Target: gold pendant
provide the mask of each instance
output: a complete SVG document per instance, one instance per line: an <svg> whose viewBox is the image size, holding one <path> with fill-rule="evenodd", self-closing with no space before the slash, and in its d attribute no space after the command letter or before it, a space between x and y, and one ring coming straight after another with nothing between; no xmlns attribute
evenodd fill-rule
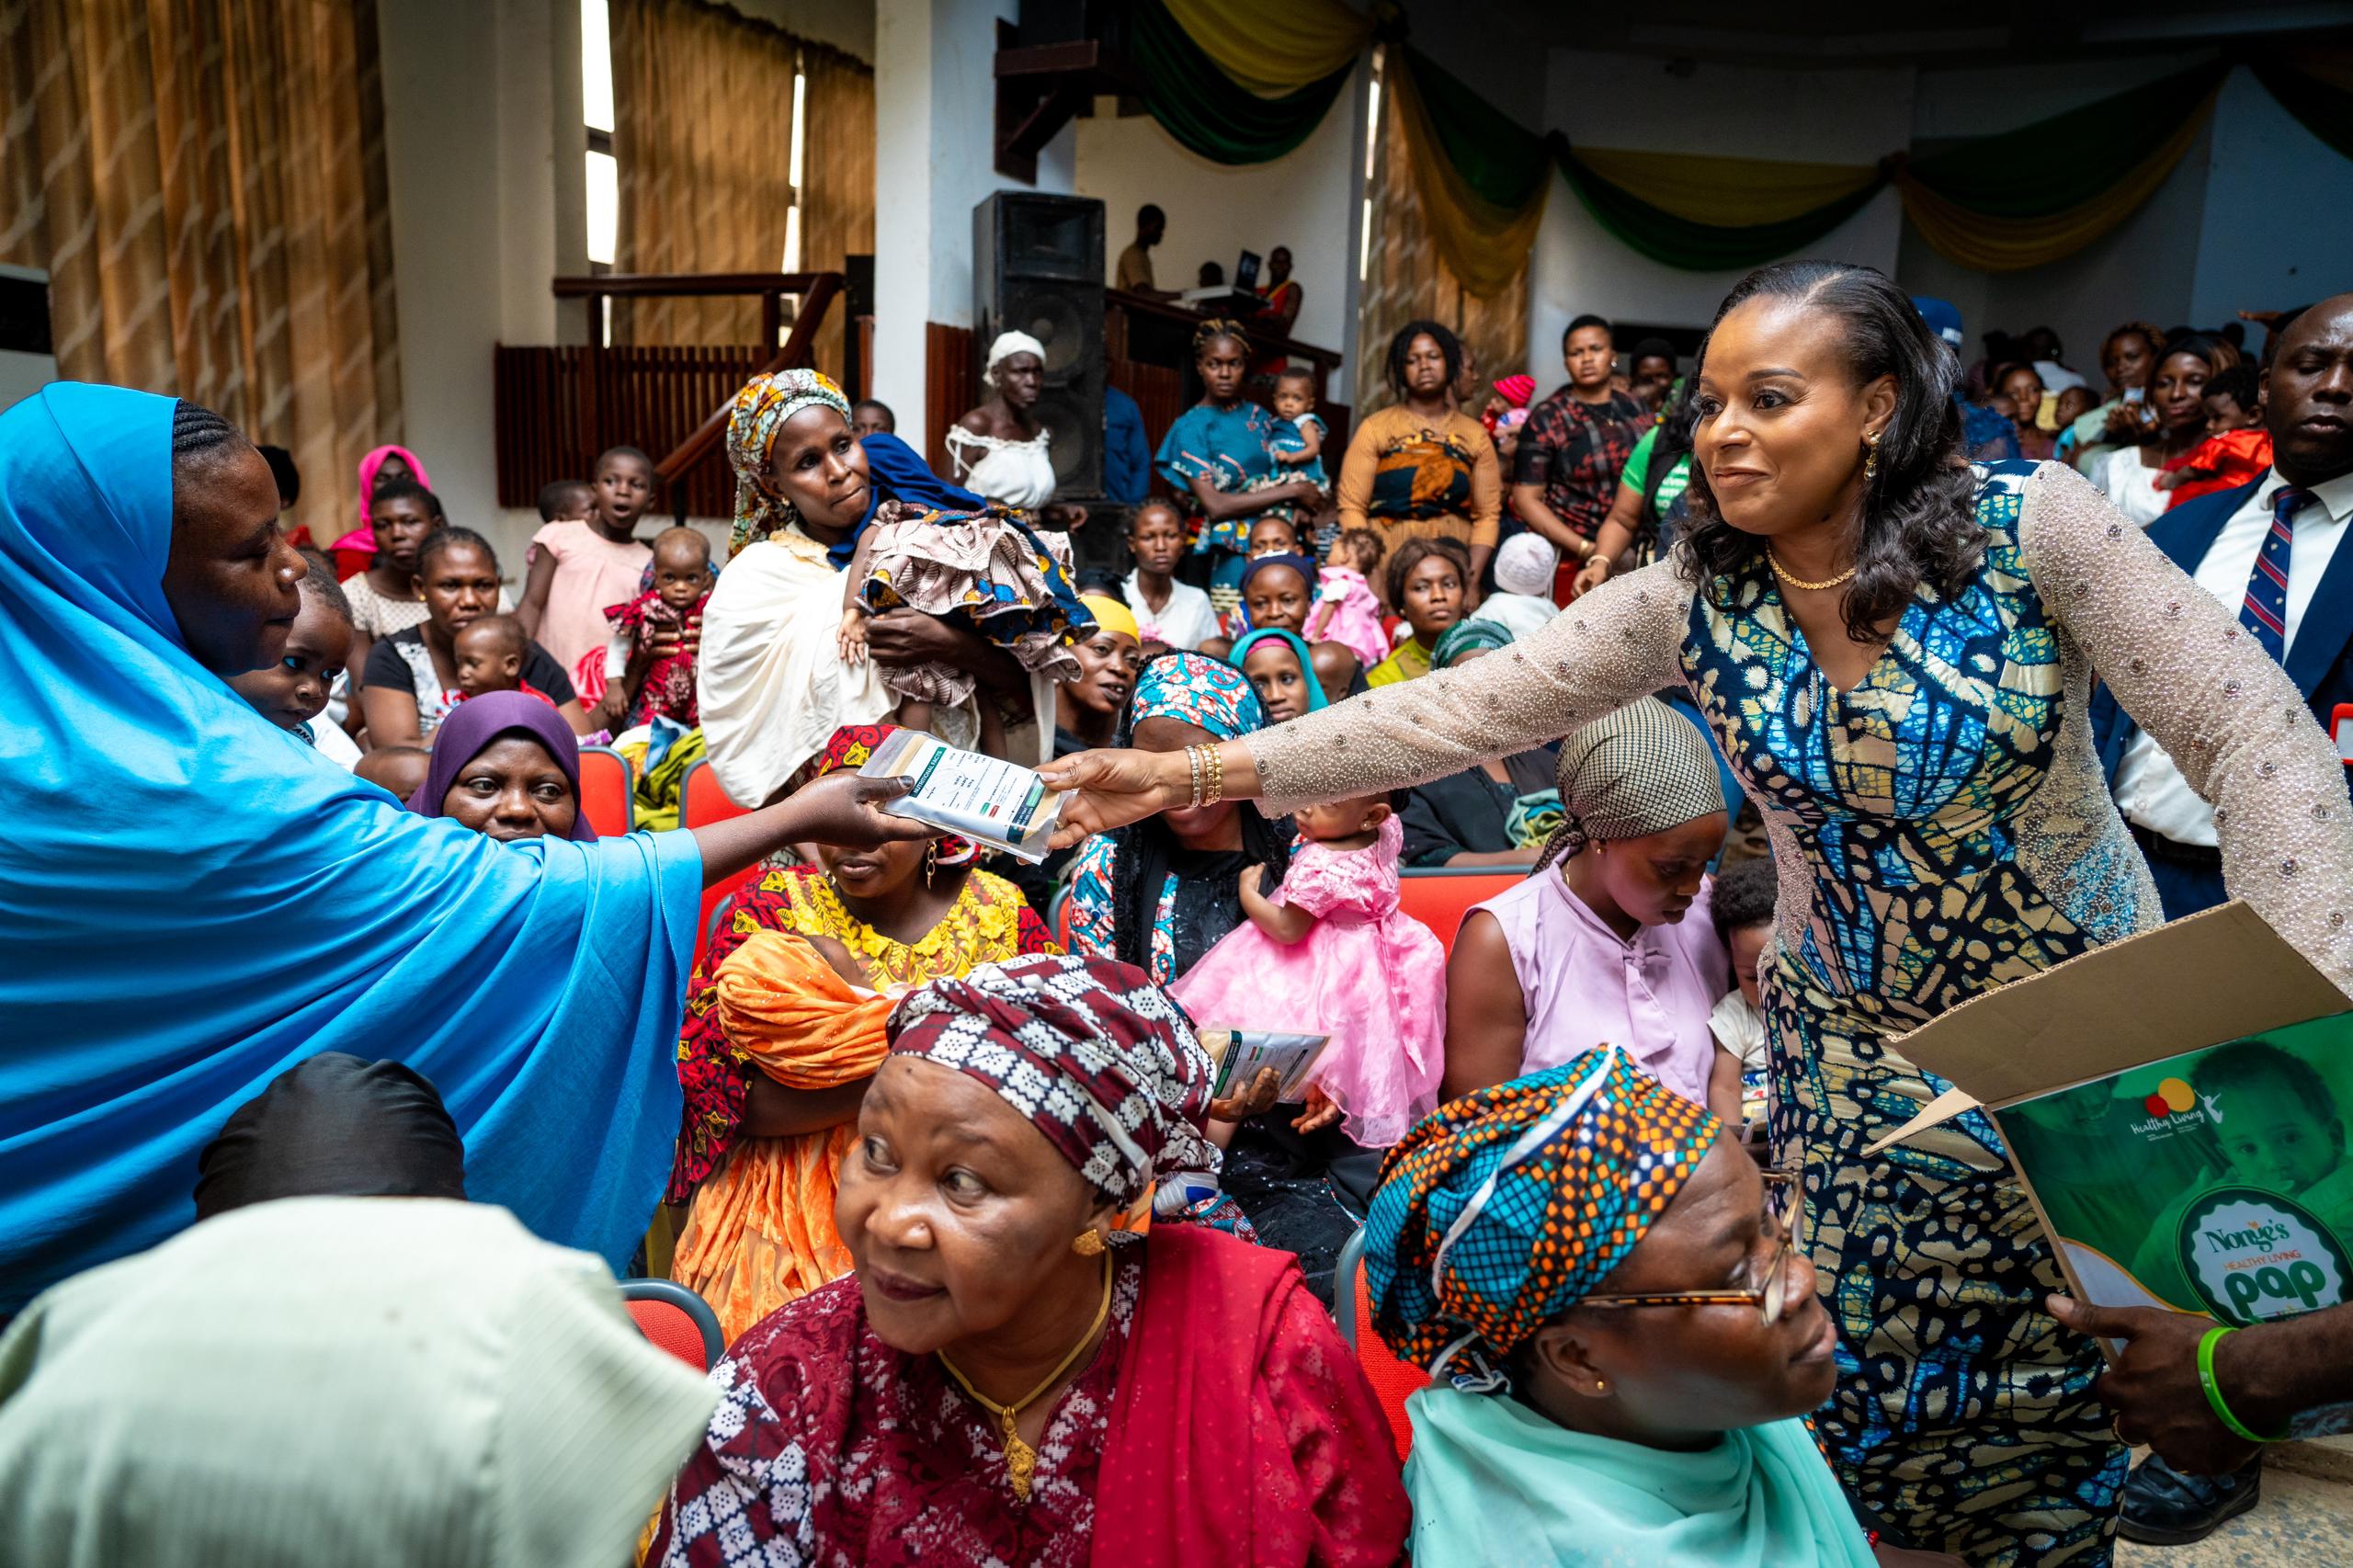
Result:
<svg viewBox="0 0 2353 1568"><path fill-rule="evenodd" d="M1026 1504L1030 1498L1037 1458L1036 1450L1018 1435L1015 1411L1009 1408L1003 1412L1005 1453L1011 1487L1017 1500Z"/></svg>

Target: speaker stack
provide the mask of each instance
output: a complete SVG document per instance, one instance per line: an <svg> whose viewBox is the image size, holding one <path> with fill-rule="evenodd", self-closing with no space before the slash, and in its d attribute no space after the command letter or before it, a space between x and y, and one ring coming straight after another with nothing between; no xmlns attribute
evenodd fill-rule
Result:
<svg viewBox="0 0 2353 1568"><path fill-rule="evenodd" d="M983 357L998 335L1015 329L1037 338L1044 349L1043 389L1033 415L1051 435L1050 449L1061 499L1084 502L1102 498L1105 356L1105 209L1099 200L1000 190L975 207L976 351Z"/></svg>

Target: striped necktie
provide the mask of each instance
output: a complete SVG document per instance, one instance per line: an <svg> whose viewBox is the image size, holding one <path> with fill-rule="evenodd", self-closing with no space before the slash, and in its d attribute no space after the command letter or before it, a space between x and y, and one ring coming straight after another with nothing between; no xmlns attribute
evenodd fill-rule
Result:
<svg viewBox="0 0 2353 1568"><path fill-rule="evenodd" d="M2272 521L2249 578L2240 617L2241 623L2256 637L2263 648L2276 662L2284 664L2288 587L2292 542L2291 517L2302 506L2314 498L2312 491L2287 485L2275 493Z"/></svg>

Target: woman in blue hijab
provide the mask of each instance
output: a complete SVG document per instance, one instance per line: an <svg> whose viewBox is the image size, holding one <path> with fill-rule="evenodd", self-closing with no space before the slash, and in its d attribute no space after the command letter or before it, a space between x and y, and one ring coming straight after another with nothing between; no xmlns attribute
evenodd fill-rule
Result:
<svg viewBox="0 0 2353 1568"><path fill-rule="evenodd" d="M790 841L875 842L926 831L872 809L889 792L848 775L712 830L507 845L413 812L269 724L223 683L279 656L304 566L278 529L276 484L253 445L214 414L173 400L110 387L56 384L0 415L0 790L11 821L0 846L0 1288L1 1315L68 1274L150 1245L189 1221L196 1156L233 1109L293 1064L329 1051L402 1061L438 1086L465 1142L470 1192L512 1210L539 1234L625 1262L661 1191L680 1105L671 1062L701 887Z"/></svg>

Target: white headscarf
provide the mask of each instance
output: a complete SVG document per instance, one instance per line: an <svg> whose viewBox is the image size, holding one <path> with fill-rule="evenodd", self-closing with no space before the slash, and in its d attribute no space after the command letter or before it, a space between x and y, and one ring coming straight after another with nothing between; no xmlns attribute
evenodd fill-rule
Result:
<svg viewBox="0 0 2353 1568"><path fill-rule="evenodd" d="M1016 330L1002 333L993 342L988 351L984 370L984 380L992 386L995 386L997 367L1014 354L1027 353L1037 357L1042 368L1046 358L1044 347L1037 338L1026 333Z"/></svg>

